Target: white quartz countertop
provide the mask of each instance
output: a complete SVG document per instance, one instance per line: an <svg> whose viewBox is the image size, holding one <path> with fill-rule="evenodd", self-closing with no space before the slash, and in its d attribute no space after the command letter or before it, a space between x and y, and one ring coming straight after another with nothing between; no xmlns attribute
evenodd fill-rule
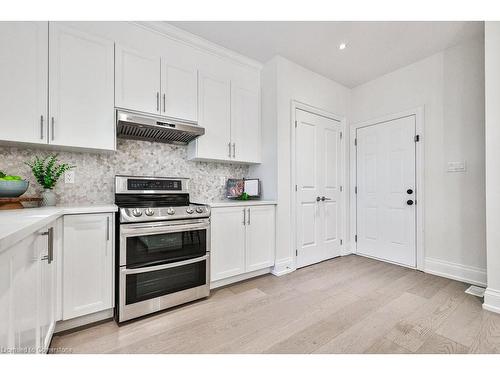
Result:
<svg viewBox="0 0 500 375"><path fill-rule="evenodd" d="M246 201L238 200L220 200L222 201L206 202L202 203L208 205L212 208L225 207L249 206L268 205L276 205L277 203L276 201L266 200L250 200Z"/></svg>
<svg viewBox="0 0 500 375"><path fill-rule="evenodd" d="M0 253L19 241L63 215L76 214L115 212L118 208L113 204L97 204L95 205L67 206L44 207L36 208L29 208L13 210L0 210Z"/></svg>

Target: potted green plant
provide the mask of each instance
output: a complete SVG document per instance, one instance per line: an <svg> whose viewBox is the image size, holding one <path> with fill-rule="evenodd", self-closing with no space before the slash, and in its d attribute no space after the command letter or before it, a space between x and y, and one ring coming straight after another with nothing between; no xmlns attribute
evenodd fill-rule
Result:
<svg viewBox="0 0 500 375"><path fill-rule="evenodd" d="M42 197L42 205L47 206L56 206L56 198L55 194L52 190L55 186L62 174L75 167L65 163L57 164L58 160L58 154L52 154L54 155L49 155L44 158L37 157L31 162L25 162L31 169L36 180L44 189L41 195Z"/></svg>

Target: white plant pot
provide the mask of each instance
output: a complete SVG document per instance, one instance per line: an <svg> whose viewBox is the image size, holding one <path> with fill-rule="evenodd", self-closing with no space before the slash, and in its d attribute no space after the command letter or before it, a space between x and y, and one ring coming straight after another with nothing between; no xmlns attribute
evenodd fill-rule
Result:
<svg viewBox="0 0 500 375"><path fill-rule="evenodd" d="M56 196L52 189L45 189L41 194L42 200L41 205L44 206L55 206L56 204Z"/></svg>

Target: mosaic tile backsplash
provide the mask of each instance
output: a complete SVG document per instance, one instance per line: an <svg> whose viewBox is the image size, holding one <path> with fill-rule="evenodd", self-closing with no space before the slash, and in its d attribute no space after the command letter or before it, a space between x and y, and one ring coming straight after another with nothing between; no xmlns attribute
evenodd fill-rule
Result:
<svg viewBox="0 0 500 375"><path fill-rule="evenodd" d="M246 177L248 173L248 166L243 165L220 163L196 162L187 160L187 147L158 143L118 139L117 151L113 153L101 153L54 151L37 148L0 146L0 170L12 175L18 175L30 181L30 185L26 195L38 195L42 189L35 181L30 169L23 163L32 159L35 155L44 156L53 153L58 153L60 161L75 165L75 184L65 184L63 175L54 190L58 199L58 204L76 205L81 204L108 203L114 202L114 178L116 174L178 177L190 177L191 201L211 202L224 198L224 187L221 183L221 179Z"/></svg>

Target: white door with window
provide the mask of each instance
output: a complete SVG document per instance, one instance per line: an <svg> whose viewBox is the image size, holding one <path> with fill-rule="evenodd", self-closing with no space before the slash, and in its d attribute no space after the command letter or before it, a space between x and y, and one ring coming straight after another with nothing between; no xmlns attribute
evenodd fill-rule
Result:
<svg viewBox="0 0 500 375"><path fill-rule="evenodd" d="M416 125L415 116L408 116L356 129L357 145L356 149L357 223L357 253L411 267L416 267L416 210L415 206L416 170L415 164L416 160L415 139Z"/></svg>
<svg viewBox="0 0 500 375"><path fill-rule="evenodd" d="M296 110L296 178L297 184L296 203L296 220L297 267L301 267L335 257L340 255L341 211L340 199L341 165L341 122L336 120L314 114L301 110Z"/></svg>

